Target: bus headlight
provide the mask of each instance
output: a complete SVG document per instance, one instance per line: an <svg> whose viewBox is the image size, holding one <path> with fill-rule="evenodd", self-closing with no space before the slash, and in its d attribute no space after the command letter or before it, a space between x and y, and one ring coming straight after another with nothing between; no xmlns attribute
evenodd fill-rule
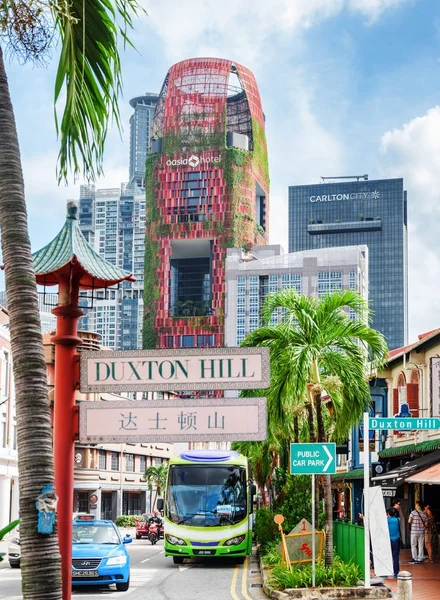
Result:
<svg viewBox="0 0 440 600"><path fill-rule="evenodd" d="M166 539L170 544L175 545L179 545L184 546L182 545L187 545L185 541L182 539L172 535L166 534Z"/></svg>
<svg viewBox="0 0 440 600"><path fill-rule="evenodd" d="M238 545L244 541L245 537L245 535L239 535L241 536L237 536L228 540L223 544L226 546L233 546Z"/></svg>

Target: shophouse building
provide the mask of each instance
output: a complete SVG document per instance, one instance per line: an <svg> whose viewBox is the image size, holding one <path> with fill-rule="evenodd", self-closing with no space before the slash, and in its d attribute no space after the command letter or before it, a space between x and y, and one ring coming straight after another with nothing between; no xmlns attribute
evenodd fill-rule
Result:
<svg viewBox="0 0 440 600"><path fill-rule="evenodd" d="M260 97L254 76L248 69L229 60L210 58L195 58L178 63L169 69L159 96L152 130L152 152L147 159L146 188L146 239L144 305L145 309L143 348L178 348L224 346L225 286L225 264L227 248L266 244L268 227L268 166L263 114Z"/></svg>
<svg viewBox="0 0 440 600"><path fill-rule="evenodd" d="M9 332L9 319L7 311L4 307L0 306L0 530L12 521L18 518L19 508L18 477L18 460L17 453L15 392L12 369L12 357Z"/></svg>
<svg viewBox="0 0 440 600"><path fill-rule="evenodd" d="M324 178L325 182L318 184L293 186L289 187L289 252L342 246L367 245L369 250L369 299L371 308L374 312L372 326L385 335L390 350L406 344L407 336L407 294L408 284L407 261L407 199L402 179L369 180L366 175L351 181L328 182L327 179L348 179L344 178Z"/></svg>

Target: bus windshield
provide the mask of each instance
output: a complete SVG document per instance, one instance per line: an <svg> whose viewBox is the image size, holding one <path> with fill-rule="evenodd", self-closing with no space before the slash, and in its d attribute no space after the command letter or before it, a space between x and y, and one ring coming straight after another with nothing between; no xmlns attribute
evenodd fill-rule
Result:
<svg viewBox="0 0 440 600"><path fill-rule="evenodd" d="M247 512L246 475L245 468L234 466L213 466L205 465L174 465L170 467L166 501L166 517L174 523L196 527L225 526L237 523L245 519Z"/></svg>

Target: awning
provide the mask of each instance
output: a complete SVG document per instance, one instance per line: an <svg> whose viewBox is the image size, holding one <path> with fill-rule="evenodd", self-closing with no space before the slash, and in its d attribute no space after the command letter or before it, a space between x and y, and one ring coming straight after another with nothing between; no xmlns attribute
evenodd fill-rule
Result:
<svg viewBox="0 0 440 600"><path fill-rule="evenodd" d="M409 461L397 468L378 476L372 478L371 480L375 485L379 485L386 488L396 488L404 483L404 481L408 481L408 478L433 465L440 463L440 449L423 456L421 456L412 461Z"/></svg>
<svg viewBox="0 0 440 600"><path fill-rule="evenodd" d="M407 478L406 481L410 483L435 484L440 486L440 463L433 466Z"/></svg>

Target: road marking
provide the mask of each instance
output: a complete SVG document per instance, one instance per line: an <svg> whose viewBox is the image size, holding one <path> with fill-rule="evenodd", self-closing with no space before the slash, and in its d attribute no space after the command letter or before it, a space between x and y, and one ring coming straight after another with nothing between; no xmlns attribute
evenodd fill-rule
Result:
<svg viewBox="0 0 440 600"><path fill-rule="evenodd" d="M233 599L234 600L240 600L237 595L236 592L238 573L239 569L239 565L236 565L234 568L233 574L231 582L230 592Z"/></svg>
<svg viewBox="0 0 440 600"><path fill-rule="evenodd" d="M151 558L147 558L143 560L142 559L141 563L144 563L149 561L150 559Z"/></svg>
<svg viewBox="0 0 440 600"><path fill-rule="evenodd" d="M243 597L247 600L252 600L252 598L248 595L247 590L247 583L248 563L248 557L246 557L243 566L242 585L242 589L241 589Z"/></svg>
<svg viewBox="0 0 440 600"><path fill-rule="evenodd" d="M188 569L194 568L193 567L193 565L181 566L179 564L179 572L182 572Z"/></svg>

